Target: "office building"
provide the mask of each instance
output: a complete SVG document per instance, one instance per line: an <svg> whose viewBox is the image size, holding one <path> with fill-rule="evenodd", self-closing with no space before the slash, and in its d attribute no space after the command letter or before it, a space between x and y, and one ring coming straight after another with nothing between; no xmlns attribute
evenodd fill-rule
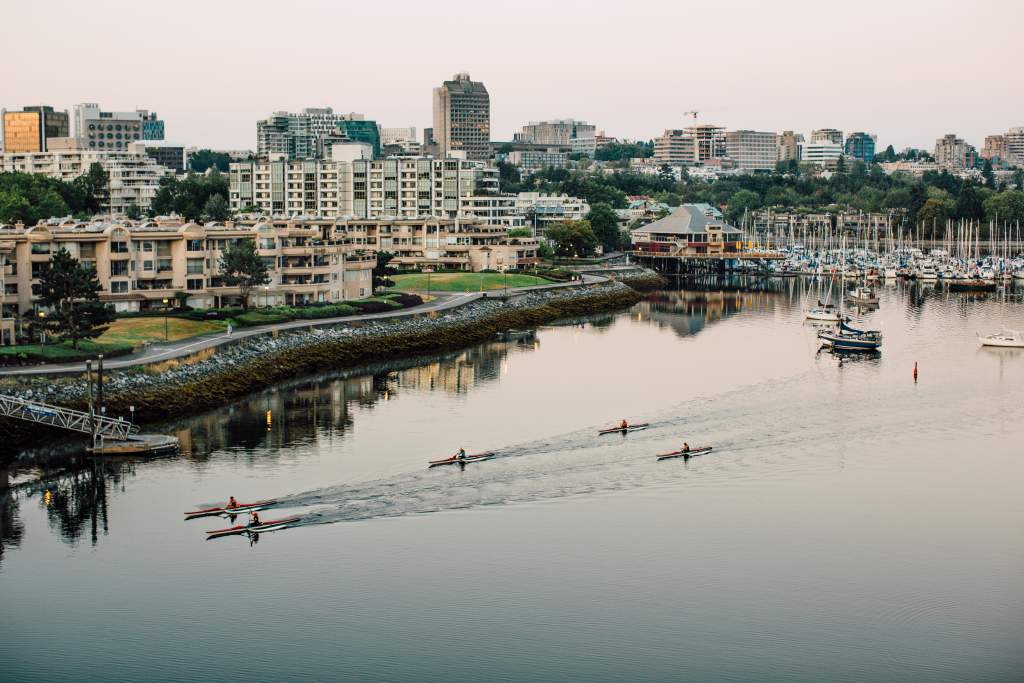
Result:
<svg viewBox="0 0 1024 683"><path fill-rule="evenodd" d="M110 195L108 203L103 210L114 215L123 215L131 205L146 210L159 188L160 179L173 171L161 165L147 153L143 142L133 142L124 150L104 151L80 148L74 138L55 138L49 152L5 153L0 154L0 172L38 173L69 182L86 173L93 163L98 163L108 173Z"/></svg>
<svg viewBox="0 0 1024 683"><path fill-rule="evenodd" d="M152 158L159 164L179 174L184 173L188 167L188 158L195 148L186 148L180 145L166 144L159 141L148 141L144 143L146 154Z"/></svg>
<svg viewBox="0 0 1024 683"><path fill-rule="evenodd" d="M689 166L703 164L709 160L726 156L726 143L723 127L706 124L701 124L683 129L671 129L655 140L654 162L660 164Z"/></svg>
<svg viewBox="0 0 1024 683"><path fill-rule="evenodd" d="M948 134L936 140L934 152L935 161L940 167L952 170L974 168L977 164L977 153L974 147L958 137L954 134Z"/></svg>
<svg viewBox="0 0 1024 683"><path fill-rule="evenodd" d="M73 109L73 126L72 135L79 140L82 147L93 149L123 149L131 142L142 140L160 141L164 139L165 131L164 122L158 118L157 113L142 109L122 112L102 111L97 103L85 103L76 105Z"/></svg>
<svg viewBox="0 0 1024 683"><path fill-rule="evenodd" d="M592 158L596 151L596 127L585 122L572 119L562 119L549 121L532 122L522 127L522 132L516 135L515 140L539 145L558 146L569 146L573 153L583 154Z"/></svg>
<svg viewBox="0 0 1024 683"><path fill-rule="evenodd" d="M343 140L353 140L369 142L374 146L375 154L380 152L380 143L376 123L366 120L361 113L335 114L332 108L307 108L298 113L276 112L266 119L257 122L257 155L262 158L274 155L289 159L304 159L323 158L327 149L335 142Z"/></svg>
<svg viewBox="0 0 1024 683"><path fill-rule="evenodd" d="M756 171L769 171L774 169L778 159L778 135L773 132L762 132L746 130L725 132L726 156L734 161L738 169L745 172Z"/></svg>
<svg viewBox="0 0 1024 683"><path fill-rule="evenodd" d="M415 142L417 139L416 127L379 127L380 141L381 145L395 145L404 142Z"/></svg>
<svg viewBox="0 0 1024 683"><path fill-rule="evenodd" d="M834 169L843 155L843 145L827 138L814 139L813 134L811 141L801 143L799 155L801 162L812 163L830 169Z"/></svg>
<svg viewBox="0 0 1024 683"><path fill-rule="evenodd" d="M846 157L852 160L859 160L868 164L872 163L875 153L877 137L863 132L853 132L846 139L844 146L844 152Z"/></svg>
<svg viewBox="0 0 1024 683"><path fill-rule="evenodd" d="M432 134L438 145L438 155L442 157L453 156L457 153L464 153L465 158L472 160L487 160L490 156L490 101L488 92L483 83L472 81L468 73L460 73L433 90L433 124Z"/></svg>
<svg viewBox="0 0 1024 683"><path fill-rule="evenodd" d="M51 106L28 106L19 111L2 110L3 148L4 152L23 153L47 152L50 139L57 138L66 138L69 134L69 116L67 111L55 111Z"/></svg>
<svg viewBox="0 0 1024 683"><path fill-rule="evenodd" d="M508 153L507 158L508 162L520 168L523 172L532 173L545 168L565 168L568 163L568 153L557 148L550 148L515 150Z"/></svg>
<svg viewBox="0 0 1024 683"><path fill-rule="evenodd" d="M841 130L827 128L812 131L811 136L811 142L830 142L842 146L843 142L843 134Z"/></svg>

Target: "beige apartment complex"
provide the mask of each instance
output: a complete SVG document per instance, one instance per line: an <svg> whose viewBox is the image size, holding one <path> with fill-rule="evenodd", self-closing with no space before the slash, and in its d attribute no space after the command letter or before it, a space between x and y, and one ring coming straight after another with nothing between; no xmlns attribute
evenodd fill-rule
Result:
<svg viewBox="0 0 1024 683"><path fill-rule="evenodd" d="M762 132L747 130L738 130L725 132L726 155L735 161L739 170L744 171L773 170L778 160L778 135L773 132Z"/></svg>

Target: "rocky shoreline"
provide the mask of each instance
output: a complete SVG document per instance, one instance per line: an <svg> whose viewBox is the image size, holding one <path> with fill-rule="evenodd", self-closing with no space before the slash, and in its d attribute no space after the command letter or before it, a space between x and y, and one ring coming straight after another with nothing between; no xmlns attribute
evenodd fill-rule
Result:
<svg viewBox="0 0 1024 683"><path fill-rule="evenodd" d="M552 289L526 293L507 301L485 298L443 313L399 319L340 324L334 327L305 329L273 336L259 336L219 349L216 353L192 362L172 362L158 372L143 368L111 374L104 383L108 416L129 415L129 406L135 406L135 420L143 423L207 410L298 375L461 348L485 341L504 330L529 328L563 318L629 307L641 298L636 289L620 280L581 287ZM47 379L35 377L4 387L3 392L34 400L81 409L87 405L87 388L83 378ZM0 420L0 432L6 435L0 454L0 462L31 441L55 435L52 429L19 420Z"/></svg>

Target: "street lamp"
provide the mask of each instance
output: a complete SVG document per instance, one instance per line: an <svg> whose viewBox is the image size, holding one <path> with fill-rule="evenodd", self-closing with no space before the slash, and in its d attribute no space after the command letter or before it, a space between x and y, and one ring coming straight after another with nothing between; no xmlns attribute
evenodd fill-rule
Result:
<svg viewBox="0 0 1024 683"><path fill-rule="evenodd" d="M168 311L170 299L164 298L162 301L164 305L165 336L165 341L168 341L169 337L168 328Z"/></svg>
<svg viewBox="0 0 1024 683"><path fill-rule="evenodd" d="M266 285L263 287L264 293L264 307L269 307L269 287L270 286Z"/></svg>
<svg viewBox="0 0 1024 683"><path fill-rule="evenodd" d="M44 324L46 316L46 312L43 310L38 311L38 316L40 320L40 333L41 337L40 348L40 353L41 357L44 353L45 337L45 329Z"/></svg>

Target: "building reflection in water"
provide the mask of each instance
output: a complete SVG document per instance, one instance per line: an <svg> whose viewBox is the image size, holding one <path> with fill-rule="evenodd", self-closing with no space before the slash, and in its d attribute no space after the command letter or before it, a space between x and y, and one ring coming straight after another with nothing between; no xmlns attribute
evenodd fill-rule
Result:
<svg viewBox="0 0 1024 683"><path fill-rule="evenodd" d="M182 455L197 460L206 459L211 453L227 448L278 453L293 446L341 436L352 428L352 407L372 408L381 401L395 400L404 390L441 391L452 394L464 394L481 384L497 380L508 367L506 360L510 352L529 351L540 347L534 331L510 332L495 341L478 345L460 352L327 374L280 385L224 407L201 415L157 426L155 430L174 434L180 439Z"/></svg>
<svg viewBox="0 0 1024 683"><path fill-rule="evenodd" d="M24 526L19 517L18 513L19 507L13 491L9 487L9 473L7 469L0 468L0 563L2 563L6 547L19 547L24 534Z"/></svg>
<svg viewBox="0 0 1024 683"><path fill-rule="evenodd" d="M737 277L708 277L689 279L680 283L681 289L653 292L634 308L635 319L639 321L649 321L657 325L670 328L683 337L696 335L709 325L746 311L769 312L779 307L786 309L799 304L792 288L792 280Z"/></svg>

